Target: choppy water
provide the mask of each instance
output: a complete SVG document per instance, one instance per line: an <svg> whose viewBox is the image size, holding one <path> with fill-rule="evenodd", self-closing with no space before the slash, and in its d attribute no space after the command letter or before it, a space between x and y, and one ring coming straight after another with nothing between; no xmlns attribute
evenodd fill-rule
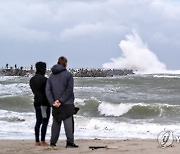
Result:
<svg viewBox="0 0 180 154"><path fill-rule="evenodd" d="M180 123L180 75L166 74L155 75L135 75L104 78L75 78L75 86L74 90L76 99L75 100L76 106L80 107L80 110L75 117L75 138L110 138L115 139L138 138L157 138L158 134L165 129L175 131L173 132L180 133ZM34 139L34 128L35 118L33 106L33 96L29 86L29 77L10 77L0 76L0 139ZM52 121L50 120L48 131L48 139L50 136L50 129ZM62 131L60 138L65 138L64 131Z"/></svg>

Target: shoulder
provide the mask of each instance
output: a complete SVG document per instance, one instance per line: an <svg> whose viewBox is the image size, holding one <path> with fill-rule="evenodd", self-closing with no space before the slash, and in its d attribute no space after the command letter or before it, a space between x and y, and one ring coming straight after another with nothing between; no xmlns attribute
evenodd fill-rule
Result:
<svg viewBox="0 0 180 154"><path fill-rule="evenodd" d="M35 76L31 77L29 81L32 82L34 80Z"/></svg>
<svg viewBox="0 0 180 154"><path fill-rule="evenodd" d="M66 71L67 77L69 78L73 78L73 77L72 73L67 70Z"/></svg>
<svg viewBox="0 0 180 154"><path fill-rule="evenodd" d="M68 70L66 68L66 72L70 75L72 76L72 73Z"/></svg>
<svg viewBox="0 0 180 154"><path fill-rule="evenodd" d="M38 75L34 75L30 80L30 82L37 82L35 81L42 82L47 81L47 77L46 77L43 75L42 75L36 74Z"/></svg>

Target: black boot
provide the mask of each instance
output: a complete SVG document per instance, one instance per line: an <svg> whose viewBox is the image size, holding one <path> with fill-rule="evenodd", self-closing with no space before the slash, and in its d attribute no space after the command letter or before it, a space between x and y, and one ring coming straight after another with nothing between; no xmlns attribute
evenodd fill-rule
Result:
<svg viewBox="0 0 180 154"><path fill-rule="evenodd" d="M78 148L79 146L74 143L68 142L66 144L66 148Z"/></svg>
<svg viewBox="0 0 180 154"><path fill-rule="evenodd" d="M55 147L57 145L54 143L50 143L51 148L52 147Z"/></svg>

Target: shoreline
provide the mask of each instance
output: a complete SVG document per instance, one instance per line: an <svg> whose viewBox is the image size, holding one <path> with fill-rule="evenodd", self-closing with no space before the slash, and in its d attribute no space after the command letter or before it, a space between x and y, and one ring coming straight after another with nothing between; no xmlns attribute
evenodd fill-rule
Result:
<svg viewBox="0 0 180 154"><path fill-rule="evenodd" d="M179 153L180 149L180 143L174 142L172 146L164 148L161 148L158 143L157 140L153 139L138 139L116 140L112 140L90 139L77 139L79 140L75 140L75 143L79 145L79 148L65 148L65 140L59 140L56 147L44 146L35 146L35 144L34 140L0 140L0 154L12 154L16 153L21 154L27 153L25 154L50 154L48 153L55 154L60 154L58 153L65 154L77 154L81 153L92 154L90 153L97 154L135 154L133 153L142 154L159 154L161 153L166 154ZM89 148L90 146L93 147L100 147L102 148L93 149ZM49 140L46 141L49 142Z"/></svg>

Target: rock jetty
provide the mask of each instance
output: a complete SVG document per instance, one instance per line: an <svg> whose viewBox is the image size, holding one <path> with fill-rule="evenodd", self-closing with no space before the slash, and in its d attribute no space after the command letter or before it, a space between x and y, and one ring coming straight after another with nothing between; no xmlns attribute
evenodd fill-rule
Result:
<svg viewBox="0 0 180 154"><path fill-rule="evenodd" d="M117 69L86 69L80 68L82 69L69 69L69 70L73 75L75 77L107 77L120 76L125 75L134 74L133 70L123 69L125 70ZM0 75L7 76L32 76L35 72L35 70L31 69L23 69L23 67L19 68L4 68L0 69ZM47 71L47 75L50 75L51 71L49 68Z"/></svg>
<svg viewBox="0 0 180 154"><path fill-rule="evenodd" d="M0 75L7 76L28 76L34 73L35 71L31 69L23 69L23 67L17 68L15 69L11 67L12 68L4 68L0 69Z"/></svg>
<svg viewBox="0 0 180 154"><path fill-rule="evenodd" d="M116 69L75 69L77 70L73 69L68 70L73 74L74 77L106 77L119 76L131 74L135 74L133 72L133 70L129 70L125 69L126 70Z"/></svg>

